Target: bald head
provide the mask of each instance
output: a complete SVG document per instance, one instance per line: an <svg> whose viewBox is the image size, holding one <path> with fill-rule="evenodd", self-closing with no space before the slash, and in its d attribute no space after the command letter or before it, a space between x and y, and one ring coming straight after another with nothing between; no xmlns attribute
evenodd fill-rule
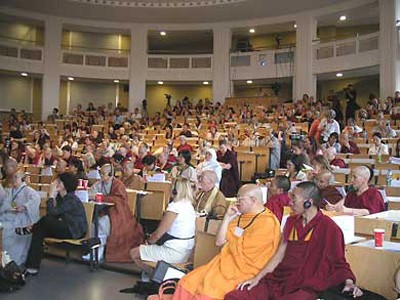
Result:
<svg viewBox="0 0 400 300"><path fill-rule="evenodd" d="M238 195L240 197L250 197L257 200L256 201L257 205L263 205L262 196L262 192L261 187L255 184L245 184L247 185L243 185L239 190Z"/></svg>
<svg viewBox="0 0 400 300"><path fill-rule="evenodd" d="M201 177L204 179L205 179L209 180L214 186L218 179L217 176L215 172L211 170L205 170L201 173Z"/></svg>
<svg viewBox="0 0 400 300"><path fill-rule="evenodd" d="M324 189L330 185L333 181L334 177L332 173L328 170L322 170L317 176L317 185L320 190Z"/></svg>
<svg viewBox="0 0 400 300"><path fill-rule="evenodd" d="M353 171L354 175L355 175L362 178L368 182L370 178L371 174L370 170L367 167L363 166L358 166L360 167L356 167Z"/></svg>

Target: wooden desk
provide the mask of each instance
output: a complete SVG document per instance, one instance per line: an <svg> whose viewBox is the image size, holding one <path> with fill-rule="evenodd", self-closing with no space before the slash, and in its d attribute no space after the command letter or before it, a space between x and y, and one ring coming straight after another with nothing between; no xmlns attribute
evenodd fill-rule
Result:
<svg viewBox="0 0 400 300"><path fill-rule="evenodd" d="M380 294L388 299L396 299L397 293L393 290L394 284L394 275L400 264L400 243L384 242L384 249L380 250L374 248L373 243L374 243L373 239L365 242L346 246L346 257L356 277L358 286ZM388 250L395 247L395 251Z"/></svg>

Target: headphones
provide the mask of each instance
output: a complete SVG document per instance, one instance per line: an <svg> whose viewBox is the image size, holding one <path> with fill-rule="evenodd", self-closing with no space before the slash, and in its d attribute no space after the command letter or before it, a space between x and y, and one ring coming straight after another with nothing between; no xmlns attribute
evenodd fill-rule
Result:
<svg viewBox="0 0 400 300"><path fill-rule="evenodd" d="M309 198L308 200L304 201L303 204L304 209L309 209L312 205L311 201L310 200Z"/></svg>
<svg viewBox="0 0 400 300"><path fill-rule="evenodd" d="M171 191L171 193L174 197L175 196L178 194L177 187L177 180L175 180L173 187Z"/></svg>

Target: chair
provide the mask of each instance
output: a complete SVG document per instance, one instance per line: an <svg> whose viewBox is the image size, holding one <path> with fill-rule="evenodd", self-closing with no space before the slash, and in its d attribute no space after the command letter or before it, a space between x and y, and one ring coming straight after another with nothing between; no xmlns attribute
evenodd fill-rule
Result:
<svg viewBox="0 0 400 300"><path fill-rule="evenodd" d="M67 264L70 260L70 251L77 248L82 248L82 242L89 240L91 237L92 220L93 220L95 205L94 203L82 203L85 209L86 218L87 222L87 226L86 233L84 237L80 239L67 239L47 238L43 239L45 244L50 244L58 246L64 248L66 251L66 256ZM90 250L90 268L92 272L95 267L99 261L94 262L94 250L101 245L93 245Z"/></svg>

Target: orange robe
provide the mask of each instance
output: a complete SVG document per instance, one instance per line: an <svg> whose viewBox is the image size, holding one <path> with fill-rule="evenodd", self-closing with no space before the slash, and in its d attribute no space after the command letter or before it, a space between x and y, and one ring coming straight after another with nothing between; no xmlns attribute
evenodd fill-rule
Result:
<svg viewBox="0 0 400 300"><path fill-rule="evenodd" d="M235 218L229 225L227 233L227 242L222 248L220 253L207 264L197 268L181 279L173 298L174 300L179 299L223 299L226 293L236 288L239 283L254 277L267 263L276 251L280 241L280 223L272 212L267 209L255 218L256 214L246 214L241 217L239 227L243 228L250 224L243 232L241 237L235 236L235 229L238 224L239 218Z"/></svg>
<svg viewBox="0 0 400 300"><path fill-rule="evenodd" d="M119 179L114 179L112 185L110 195L103 195L103 202L113 203L116 205L109 208L109 215L111 223L111 233L107 240L106 251L105 258L107 262L131 262L132 260L130 256L129 251L143 243L144 239L144 235L142 227L135 219L128 205L128 198L125 186Z"/></svg>

